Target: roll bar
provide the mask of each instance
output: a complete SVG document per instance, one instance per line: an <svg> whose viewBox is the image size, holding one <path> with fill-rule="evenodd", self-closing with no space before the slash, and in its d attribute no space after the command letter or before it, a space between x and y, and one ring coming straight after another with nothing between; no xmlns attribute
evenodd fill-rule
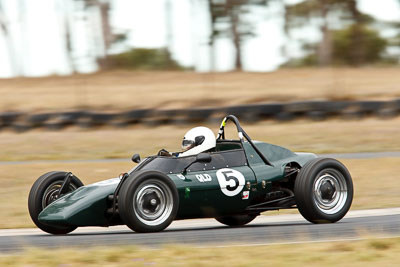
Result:
<svg viewBox="0 0 400 267"><path fill-rule="evenodd" d="M266 165L268 165L273 166L273 165L255 145L247 134L242 128L240 125L239 121L236 116L232 115L228 115L223 119L218 133L217 140L225 139L225 133L224 129L226 125L226 123L230 120L235 124L237 129L239 138L242 144L243 144L244 140L244 138L248 141L253 148L261 158Z"/></svg>

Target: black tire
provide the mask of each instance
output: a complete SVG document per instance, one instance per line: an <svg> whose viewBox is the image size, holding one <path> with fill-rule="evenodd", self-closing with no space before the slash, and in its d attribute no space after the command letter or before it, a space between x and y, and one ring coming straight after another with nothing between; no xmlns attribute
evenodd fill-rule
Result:
<svg viewBox="0 0 400 267"><path fill-rule="evenodd" d="M228 216L220 217L215 218L217 221L223 224L234 227L246 225L247 224L254 220L257 216L255 215L236 215L232 216Z"/></svg>
<svg viewBox="0 0 400 267"><path fill-rule="evenodd" d="M305 219L313 223L333 223L343 218L350 208L353 197L353 185L351 175L345 166L337 160L328 158L317 158L306 163L297 176L295 183L294 191L296 203L299 211Z"/></svg>
<svg viewBox="0 0 400 267"><path fill-rule="evenodd" d="M121 219L127 226L136 232L156 232L161 231L168 227L175 218L179 207L179 201L178 192L175 185L171 179L163 173L156 171L139 171L125 181L121 188L118 198L118 203Z"/></svg>
<svg viewBox="0 0 400 267"><path fill-rule="evenodd" d="M54 200L53 196L55 195L60 188L63 182L67 172L57 171L53 171L45 174L41 176L36 180L31 189L29 194L28 201L28 205L29 213L33 221L37 227L46 232L57 235L62 234L66 234L76 229L78 227L70 226L66 227L58 226L52 226L41 223L38 219L40 212ZM68 190L68 192L72 191L84 185L78 178L74 177L73 176Z"/></svg>

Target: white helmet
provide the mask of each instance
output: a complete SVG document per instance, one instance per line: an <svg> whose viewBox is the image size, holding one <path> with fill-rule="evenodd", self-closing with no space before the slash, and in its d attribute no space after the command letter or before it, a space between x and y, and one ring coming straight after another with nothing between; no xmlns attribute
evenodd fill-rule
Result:
<svg viewBox="0 0 400 267"><path fill-rule="evenodd" d="M216 146L216 139L214 134L209 128L205 127L195 127L188 131L185 135L182 142L182 148L184 152L179 154L180 157L187 156L196 155L200 153L208 150Z"/></svg>

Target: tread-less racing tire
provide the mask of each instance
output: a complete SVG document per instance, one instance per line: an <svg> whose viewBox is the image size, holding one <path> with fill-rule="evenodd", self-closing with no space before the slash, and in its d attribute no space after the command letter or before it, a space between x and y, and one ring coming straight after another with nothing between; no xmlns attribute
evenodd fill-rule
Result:
<svg viewBox="0 0 400 267"><path fill-rule="evenodd" d="M257 216L255 215L235 215L231 216L227 216L219 217L215 218L217 221L228 226L236 227L245 225L249 223L254 220Z"/></svg>
<svg viewBox="0 0 400 267"><path fill-rule="evenodd" d="M53 171L45 174L41 176L36 180L31 189L29 194L28 201L28 205L29 213L33 221L37 227L46 232L57 235L62 234L66 234L76 229L78 227L70 226L66 227L58 226L57 227L44 224L39 221L38 217L41 211L51 203L57 199L58 193L61 188L67 172L59 171ZM67 192L73 191L84 185L79 179L73 176Z"/></svg>
<svg viewBox="0 0 400 267"><path fill-rule="evenodd" d="M136 232L156 232L161 231L168 227L175 218L179 207L179 201L178 192L174 183L169 177L162 173L157 171L139 171L125 181L121 188L118 198L119 213L122 220L127 226Z"/></svg>
<svg viewBox="0 0 400 267"><path fill-rule="evenodd" d="M296 203L299 211L305 219L313 223L333 223L338 221L344 217L350 208L353 197L353 185L351 175L345 166L337 160L328 158L316 158L306 163L297 176L295 183L294 191Z"/></svg>

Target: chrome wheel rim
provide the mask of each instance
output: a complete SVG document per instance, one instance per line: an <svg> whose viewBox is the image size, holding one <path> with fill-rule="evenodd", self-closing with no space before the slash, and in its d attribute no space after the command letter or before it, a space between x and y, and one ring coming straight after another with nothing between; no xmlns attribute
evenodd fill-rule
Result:
<svg viewBox="0 0 400 267"><path fill-rule="evenodd" d="M57 200L60 196L58 195L59 191L61 188L63 181L55 181L57 182L53 182L50 186L47 187L42 199L42 209L43 209L53 202ZM76 186L72 183L69 185L68 192L74 191L76 188Z"/></svg>
<svg viewBox="0 0 400 267"><path fill-rule="evenodd" d="M347 200L348 193L346 180L344 176L338 171L333 169L326 169L319 174L313 185L314 201L317 208L321 211L326 214L334 214L340 211L344 207Z"/></svg>
<svg viewBox="0 0 400 267"><path fill-rule="evenodd" d="M155 179L150 179L139 186L135 193L133 201L133 205L135 214L138 219L143 223L150 226L154 226L159 225L166 221L172 213L173 205L173 197L171 189L163 182Z"/></svg>

